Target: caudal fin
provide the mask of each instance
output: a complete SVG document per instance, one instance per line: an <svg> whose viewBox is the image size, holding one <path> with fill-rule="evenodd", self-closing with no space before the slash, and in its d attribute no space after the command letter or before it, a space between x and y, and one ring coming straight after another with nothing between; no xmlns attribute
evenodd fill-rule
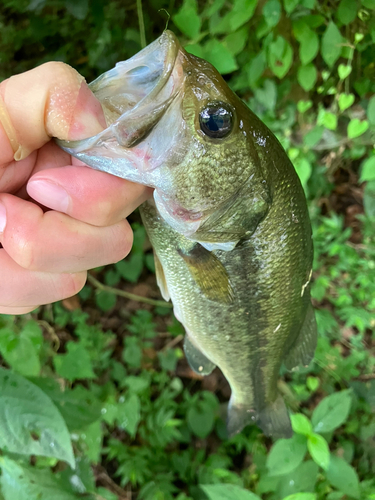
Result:
<svg viewBox="0 0 375 500"><path fill-rule="evenodd" d="M252 407L244 405L238 405L233 401L230 402L228 409L227 428L228 436L231 437L240 432L247 424L257 424L262 430L266 436L271 436L275 438L288 438L292 437L293 433L289 416L284 401L279 394L277 399L259 412Z"/></svg>

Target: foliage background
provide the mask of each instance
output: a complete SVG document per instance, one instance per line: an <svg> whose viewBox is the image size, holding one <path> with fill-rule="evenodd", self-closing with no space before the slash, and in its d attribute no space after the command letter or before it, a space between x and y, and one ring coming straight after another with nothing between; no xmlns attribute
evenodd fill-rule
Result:
<svg viewBox="0 0 375 500"><path fill-rule="evenodd" d="M78 69L89 81L159 36L166 24L179 35L187 50L214 63L228 82L277 135L293 161L307 195L313 225L315 250L313 297L320 337L314 363L296 373L282 373L279 386L290 408L295 436L290 440L268 440L253 426L231 440L225 439L223 417L230 392L218 369L203 381L189 370L181 349L183 331L156 290L151 250L136 213L131 218L136 239L131 255L121 263L93 271L89 282L77 297L46 307L23 317L0 316L0 449L0 500L138 499L143 500L260 500L375 499L375 378L374 374L375 324L375 63L375 0L211 0L206 2L163 0L132 1L72 0L3 0L0 6L0 80L49 60L63 60ZM141 296L142 302L121 297L129 292Z"/></svg>

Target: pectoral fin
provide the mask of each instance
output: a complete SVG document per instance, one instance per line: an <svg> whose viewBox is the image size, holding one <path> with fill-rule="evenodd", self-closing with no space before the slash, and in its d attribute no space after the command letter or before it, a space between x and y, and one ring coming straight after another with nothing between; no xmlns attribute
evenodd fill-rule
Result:
<svg viewBox="0 0 375 500"><path fill-rule="evenodd" d="M313 308L311 304L309 304L305 319L303 325L297 338L289 352L284 359L284 364L288 370L292 370L301 366L308 366L314 356L315 349L317 344L317 328L315 316Z"/></svg>
<svg viewBox="0 0 375 500"><path fill-rule="evenodd" d="M234 292L225 268L215 254L209 251L199 244L197 244L188 252L178 249L179 253L187 265L194 280L201 290L204 295L210 300L227 304L233 302L234 298Z"/></svg>
<svg viewBox="0 0 375 500"><path fill-rule="evenodd" d="M184 339L184 351L188 362L193 371L201 375L209 375L214 369L217 366L209 360L192 342L187 333Z"/></svg>
<svg viewBox="0 0 375 500"><path fill-rule="evenodd" d="M155 270L157 283L159 287L162 296L164 300L168 302L170 299L170 295L168 290L164 272L160 261L155 251L154 250L154 254Z"/></svg>

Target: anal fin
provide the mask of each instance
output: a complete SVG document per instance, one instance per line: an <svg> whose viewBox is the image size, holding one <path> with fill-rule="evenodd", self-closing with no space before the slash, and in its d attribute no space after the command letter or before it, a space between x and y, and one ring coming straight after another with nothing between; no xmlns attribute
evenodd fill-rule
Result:
<svg viewBox="0 0 375 500"><path fill-rule="evenodd" d="M214 369L217 366L209 360L193 343L186 333L184 340L184 351L188 362L193 371L201 375L209 375Z"/></svg>
<svg viewBox="0 0 375 500"><path fill-rule="evenodd" d="M311 304L309 304L304 322L298 336L284 360L284 364L289 371L297 368L300 366L308 366L313 358L317 343L317 328L314 310Z"/></svg>

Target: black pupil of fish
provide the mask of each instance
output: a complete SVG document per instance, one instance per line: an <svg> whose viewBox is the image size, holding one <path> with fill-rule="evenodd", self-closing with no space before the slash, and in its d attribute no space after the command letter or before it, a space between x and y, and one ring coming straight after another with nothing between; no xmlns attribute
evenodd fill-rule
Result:
<svg viewBox="0 0 375 500"><path fill-rule="evenodd" d="M222 138L226 136L231 132L233 125L233 113L227 105L223 104L212 104L203 109L200 113L200 118L199 116L201 130L210 138Z"/></svg>

